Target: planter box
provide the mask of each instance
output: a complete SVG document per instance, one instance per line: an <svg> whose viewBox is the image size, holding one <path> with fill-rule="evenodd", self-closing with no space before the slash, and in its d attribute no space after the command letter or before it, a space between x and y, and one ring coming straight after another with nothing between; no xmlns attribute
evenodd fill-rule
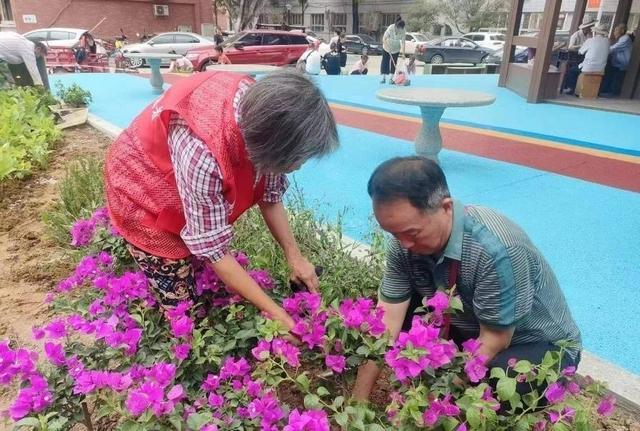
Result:
<svg viewBox="0 0 640 431"><path fill-rule="evenodd" d="M54 113L58 120L56 127L60 129L64 129L86 123L88 116L88 108L86 107L74 108L66 106L52 105L48 107Z"/></svg>

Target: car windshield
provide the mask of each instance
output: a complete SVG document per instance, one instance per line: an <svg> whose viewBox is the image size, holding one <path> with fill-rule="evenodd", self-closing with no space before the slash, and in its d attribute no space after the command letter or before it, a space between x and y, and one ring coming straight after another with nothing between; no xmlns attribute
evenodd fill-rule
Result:
<svg viewBox="0 0 640 431"><path fill-rule="evenodd" d="M428 39L425 35L417 33L418 34L413 34L414 38L419 42L424 42L428 41Z"/></svg>
<svg viewBox="0 0 640 431"><path fill-rule="evenodd" d="M502 35L491 35L491 40L498 41L505 41L505 37Z"/></svg>
<svg viewBox="0 0 640 431"><path fill-rule="evenodd" d="M364 34L359 34L361 35L358 35L364 42L372 44L376 44L377 42L374 38L368 35Z"/></svg>
<svg viewBox="0 0 640 431"><path fill-rule="evenodd" d="M223 47L227 47L231 46L239 39L247 33L244 32L240 32L226 39L221 45Z"/></svg>

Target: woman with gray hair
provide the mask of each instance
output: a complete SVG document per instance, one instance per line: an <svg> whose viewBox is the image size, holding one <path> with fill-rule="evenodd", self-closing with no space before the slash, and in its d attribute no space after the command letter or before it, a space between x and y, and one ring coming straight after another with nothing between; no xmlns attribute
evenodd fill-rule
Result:
<svg viewBox="0 0 640 431"><path fill-rule="evenodd" d="M162 307L170 309L182 301L195 299L194 257L210 266L225 285L291 329L292 318L264 292L229 252L229 244L233 236L233 223L248 209L257 204L273 236L282 247L291 271L291 278L315 291L319 284L314 267L301 253L291 231L282 201L288 183L285 174L297 170L309 159L330 153L338 147L336 124L325 97L309 79L294 70L271 73L256 82L244 75L209 72L196 74L171 87L165 94L142 112L111 146L105 166L106 194L111 221L127 242L129 251L145 274Z"/></svg>

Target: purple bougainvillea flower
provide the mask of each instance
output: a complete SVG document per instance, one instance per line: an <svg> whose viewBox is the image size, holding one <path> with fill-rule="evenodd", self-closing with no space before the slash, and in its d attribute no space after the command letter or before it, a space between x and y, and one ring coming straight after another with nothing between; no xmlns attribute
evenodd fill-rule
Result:
<svg viewBox="0 0 640 431"><path fill-rule="evenodd" d="M179 338L182 337L191 337L194 327L194 322L189 316L183 315L170 320L171 331L174 336Z"/></svg>
<svg viewBox="0 0 640 431"><path fill-rule="evenodd" d="M255 347L251 351L256 360L260 361L264 361L269 357L271 345L268 341L261 339Z"/></svg>
<svg viewBox="0 0 640 431"><path fill-rule="evenodd" d="M599 404L597 408L597 412L600 416L607 417L614 413L615 407L616 398L613 396L609 396L602 399Z"/></svg>
<svg viewBox="0 0 640 431"><path fill-rule="evenodd" d="M44 346L45 353L49 361L56 366L60 366L65 365L66 361L64 351L62 344L47 342Z"/></svg>
<svg viewBox="0 0 640 431"><path fill-rule="evenodd" d="M267 290L271 290L274 286L274 282L267 271L263 270L252 270L248 272L249 276L263 289Z"/></svg>
<svg viewBox="0 0 640 431"><path fill-rule="evenodd" d="M433 311L437 314L442 314L449 306L449 299L448 295L444 292L440 290L435 293L435 295L426 301L427 305L433 308Z"/></svg>
<svg viewBox="0 0 640 431"><path fill-rule="evenodd" d="M184 398L186 395L182 385L178 384L179 385L174 385L167 394L167 399L173 402L177 402Z"/></svg>
<svg viewBox="0 0 640 431"><path fill-rule="evenodd" d="M35 326L33 327L32 328L32 335L35 341L36 340L40 340L45 337L46 331L43 329Z"/></svg>
<svg viewBox="0 0 640 431"><path fill-rule="evenodd" d="M483 355L478 356L470 358L465 364L464 369L469 379L473 383L477 383L482 380L485 376L488 370L485 364L487 358Z"/></svg>
<svg viewBox="0 0 640 431"><path fill-rule="evenodd" d="M238 263L239 264L244 267L248 267L250 263L248 256L243 252L235 252L234 255L235 258Z"/></svg>
<svg viewBox="0 0 640 431"><path fill-rule="evenodd" d="M533 425L533 431L544 431L546 427L547 423L546 421L542 420L540 420Z"/></svg>
<svg viewBox="0 0 640 431"><path fill-rule="evenodd" d="M299 367L300 363L299 358L300 352L299 348L290 343L283 339L277 338L271 342L272 349L272 353L282 358L292 367Z"/></svg>
<svg viewBox="0 0 640 431"><path fill-rule="evenodd" d="M475 354L481 346L481 343L476 339L468 339L468 340L462 343L463 351L472 354L470 355L475 355Z"/></svg>
<svg viewBox="0 0 640 431"><path fill-rule="evenodd" d="M562 370L562 375L566 377L571 377L575 376L576 372L576 367L574 366L571 366L567 367Z"/></svg>
<svg viewBox="0 0 640 431"><path fill-rule="evenodd" d="M182 343L184 344L179 344L172 347L173 355L174 353L175 358L182 361L188 358L191 349L191 345L187 343Z"/></svg>
<svg viewBox="0 0 640 431"><path fill-rule="evenodd" d="M549 402L551 404L556 404L563 401L566 395L566 391L563 385L557 382L555 382L548 386L545 392L545 397Z"/></svg>
<svg viewBox="0 0 640 431"><path fill-rule="evenodd" d="M219 408L223 406L225 400L223 396L215 393L210 393L207 399L210 406L214 408Z"/></svg>
<svg viewBox="0 0 640 431"><path fill-rule="evenodd" d="M56 319L47 325L43 328L46 332L48 337L53 339L57 339L62 338L66 336L66 327L65 323L63 319Z"/></svg>
<svg viewBox="0 0 640 431"><path fill-rule="evenodd" d="M251 367L245 358L241 358L236 361L231 357L228 357L223 364L220 370L219 374L221 379L225 380L230 377L242 377L251 371Z"/></svg>
<svg viewBox="0 0 640 431"><path fill-rule="evenodd" d="M210 392L214 391L218 389L220 385L220 379L219 375L209 374L202 384L201 388L206 392Z"/></svg>
<svg viewBox="0 0 640 431"><path fill-rule="evenodd" d="M517 363L517 359L515 358L510 358L507 363L510 368L511 366L511 368L515 367Z"/></svg>
<svg viewBox="0 0 640 431"><path fill-rule="evenodd" d="M288 424L283 429L283 431L329 431L330 428L326 413L322 410L306 410L301 413L298 409L294 409L290 414L288 420Z"/></svg>
<svg viewBox="0 0 640 431"><path fill-rule="evenodd" d="M208 425L204 425L200 430L201 431L218 431L218 427L214 424L206 424Z"/></svg>
<svg viewBox="0 0 640 431"><path fill-rule="evenodd" d="M425 411L423 415L423 420L429 427L433 427L441 417L448 416L452 417L460 414L460 409L456 405L451 403L451 395L447 394L442 400L436 399L433 401Z"/></svg>
<svg viewBox="0 0 640 431"><path fill-rule="evenodd" d="M325 358L325 362L326 366L337 373L342 373L345 368L346 364L346 360L345 356L341 355L327 355Z"/></svg>
<svg viewBox="0 0 640 431"><path fill-rule="evenodd" d="M96 226L95 222L90 219L88 220L79 220L75 222L72 226L70 233L72 238L71 245L78 247L83 247L89 244L93 238Z"/></svg>
<svg viewBox="0 0 640 431"><path fill-rule="evenodd" d="M461 423L456 429L456 431L467 431L468 429L466 425L466 423Z"/></svg>
<svg viewBox="0 0 640 431"><path fill-rule="evenodd" d="M566 384L566 388L569 393L573 395L575 395L579 394L581 389L579 385L575 382L571 381Z"/></svg>

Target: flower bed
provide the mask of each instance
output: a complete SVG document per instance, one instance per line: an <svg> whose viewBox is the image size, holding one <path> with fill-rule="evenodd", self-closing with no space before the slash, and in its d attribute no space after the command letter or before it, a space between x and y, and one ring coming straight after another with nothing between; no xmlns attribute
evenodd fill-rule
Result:
<svg viewBox="0 0 640 431"><path fill-rule="evenodd" d="M20 382L20 389L8 415L24 429L68 429L78 422L96 430L107 418L124 430L213 430L217 429L306 430L352 429L533 430L593 429L596 416L612 414L614 400L598 398L602 385L592 382L582 389L573 379L574 370L558 367L563 345L538 365L513 359L510 370L487 370L477 352L477 341L469 340L460 348L439 336L444 316L460 309L459 299L443 291L426 303L430 313L414 319L411 330L402 334L392 346L388 346L380 311L370 298L339 296L358 290L335 279L329 289L323 279L323 296L304 292L292 293L262 268L254 268L246 254L238 252L235 257L260 286L270 292L296 320L293 336L228 290L205 265L197 270L197 287L202 298L195 304L182 304L164 316L158 310L143 275L113 256L123 256L123 242L110 226L104 209L99 209L90 219L77 221L72 228L72 243L88 252L70 277L60 282L56 293L47 298L58 317L43 327L33 329L34 338L44 342L44 359L39 362L35 353L6 342L0 343L0 383ZM389 365L393 377L387 402L357 405L348 398L358 366L368 359ZM515 392L516 382L549 383L545 392L534 390L522 397ZM254 261L272 261L276 273L283 271L267 243ZM495 379L493 387L482 381L489 375ZM245 220L244 230L252 230L251 221Z"/></svg>

